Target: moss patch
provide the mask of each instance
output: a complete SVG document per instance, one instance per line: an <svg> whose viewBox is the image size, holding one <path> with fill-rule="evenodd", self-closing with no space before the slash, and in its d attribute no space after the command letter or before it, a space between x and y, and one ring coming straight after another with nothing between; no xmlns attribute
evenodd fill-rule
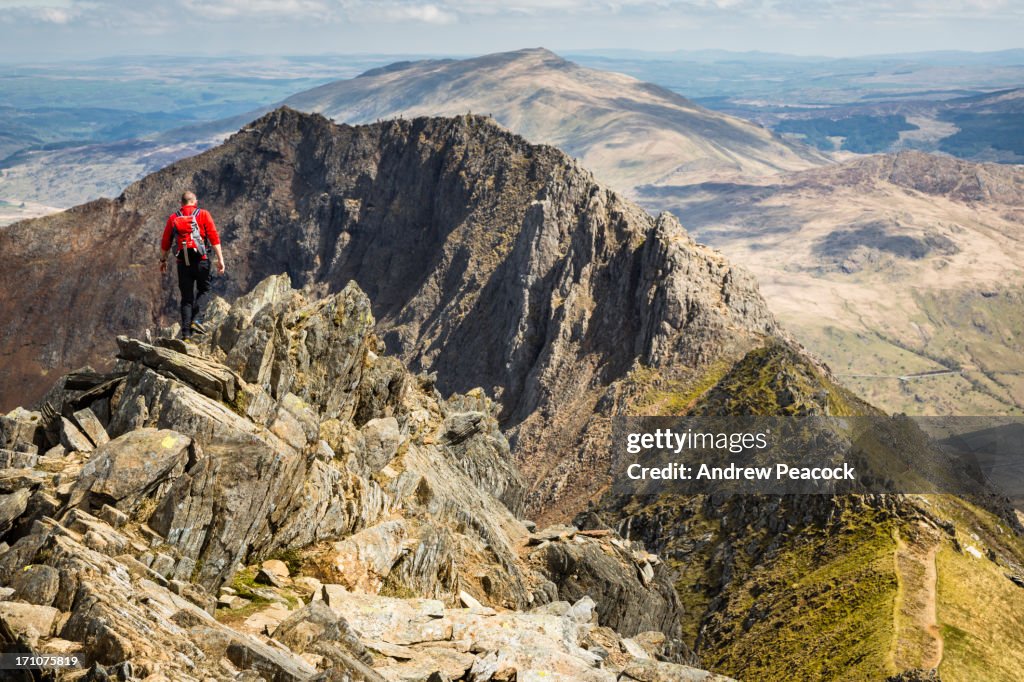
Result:
<svg viewBox="0 0 1024 682"><path fill-rule="evenodd" d="M724 377L732 365L728 360L720 359L698 372L690 371L663 374L654 369L643 367L633 371L629 379L638 387L640 396L637 402L635 411L651 416L672 416L684 414L692 408L701 397Z"/></svg>
<svg viewBox="0 0 1024 682"><path fill-rule="evenodd" d="M395 598L410 599L420 597L417 593L398 578L393 571L387 575L383 581L379 594L382 596Z"/></svg>

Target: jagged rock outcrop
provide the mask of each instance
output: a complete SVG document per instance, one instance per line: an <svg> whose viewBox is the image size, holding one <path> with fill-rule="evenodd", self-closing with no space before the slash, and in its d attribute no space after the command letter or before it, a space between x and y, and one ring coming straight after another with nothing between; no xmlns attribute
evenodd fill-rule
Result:
<svg viewBox="0 0 1024 682"><path fill-rule="evenodd" d="M0 273L0 285L33 299L33 315L21 315L13 300L0 303L0 352L7 353L0 374L1 402L42 394L40 372L101 362L107 351L95 338L137 333L173 313L175 292L153 273L151 257L162 223L183 188L193 187L221 225L232 276L216 284L227 297L242 295L268 275L287 270L297 286L315 285L335 293L353 279L368 293L382 338L415 371L436 371L441 392L464 392L481 385L503 404L500 419L529 483L533 509L576 508L600 487L607 462L600 433L607 402L600 402L609 385L624 378L634 365L699 367L776 329L751 277L693 241L669 214L654 218L608 189L556 148L532 145L481 117L401 120L356 127L333 124L321 117L280 109L251 124L218 148L178 163L129 187L118 200L93 202L52 217L13 225L0 232L0 247L12 265ZM233 352L228 367L246 366L245 381L263 380L275 370L254 358L273 329L241 312L224 335ZM262 330L238 346L232 337L249 322ZM272 378L287 383L315 381L301 376ZM27 266L46 258L47 268ZM118 249L95 248L115 242Z"/></svg>
<svg viewBox="0 0 1024 682"><path fill-rule="evenodd" d="M192 345L161 336L117 339L121 357L108 375L80 371L57 383L40 413L11 412L3 423L19 467L0 470L0 622L0 639L7 650L76 653L100 675L152 680L231 679L316 680L499 679L542 670L556 679L713 679L708 673L677 664L691 655L680 635L681 608L668 570L657 558L613 533L563 528L533 533L517 516L525 491L497 422L498 407L479 390L442 399L429 375L414 376L382 352L367 297L353 283L324 298L291 289L287 276L271 277L230 307L220 299L210 306L208 340ZM67 448L67 414L83 427L86 450ZM629 637L658 644L649 654Z"/></svg>

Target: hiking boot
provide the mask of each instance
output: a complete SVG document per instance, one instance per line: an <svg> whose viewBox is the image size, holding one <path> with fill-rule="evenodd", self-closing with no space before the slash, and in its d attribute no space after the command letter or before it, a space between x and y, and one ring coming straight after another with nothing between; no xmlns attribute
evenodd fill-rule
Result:
<svg viewBox="0 0 1024 682"><path fill-rule="evenodd" d="M202 335L207 334L207 330L201 323L197 321L193 321L191 324L190 330L192 333Z"/></svg>

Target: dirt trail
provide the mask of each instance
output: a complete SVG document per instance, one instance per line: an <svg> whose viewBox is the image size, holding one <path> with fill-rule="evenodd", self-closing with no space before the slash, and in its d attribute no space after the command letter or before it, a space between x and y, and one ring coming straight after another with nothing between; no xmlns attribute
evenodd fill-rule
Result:
<svg viewBox="0 0 1024 682"><path fill-rule="evenodd" d="M896 539L895 563L898 585L894 614L894 642L892 656L896 670L922 669L926 670L939 667L943 654L943 641L937 622L936 602L937 574L935 558L938 547L938 538L933 529L922 524L905 539L897 532Z"/></svg>

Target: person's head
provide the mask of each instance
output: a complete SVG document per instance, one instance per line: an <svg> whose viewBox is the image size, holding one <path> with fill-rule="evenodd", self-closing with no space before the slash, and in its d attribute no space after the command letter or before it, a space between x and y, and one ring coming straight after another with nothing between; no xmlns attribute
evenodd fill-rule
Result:
<svg viewBox="0 0 1024 682"><path fill-rule="evenodd" d="M182 205L195 205L197 202L197 198L194 192L188 190L182 193L181 200Z"/></svg>

